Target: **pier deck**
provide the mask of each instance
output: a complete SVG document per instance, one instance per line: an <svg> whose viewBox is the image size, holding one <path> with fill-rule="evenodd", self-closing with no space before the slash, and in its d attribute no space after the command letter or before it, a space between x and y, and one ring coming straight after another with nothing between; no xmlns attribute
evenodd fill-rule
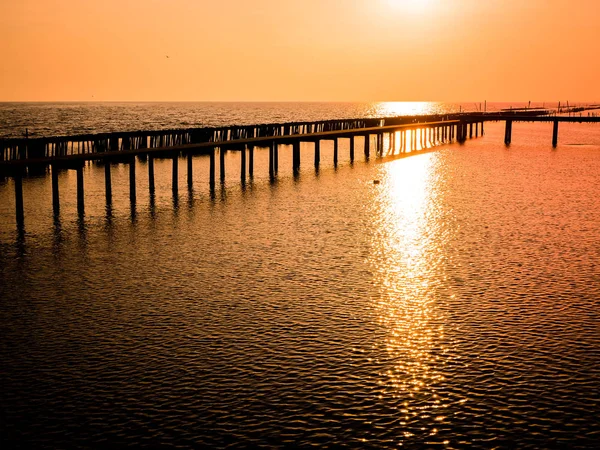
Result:
<svg viewBox="0 0 600 450"><path fill-rule="evenodd" d="M374 153L376 157L428 148L452 142L464 143L466 139L483 135L485 121L505 121L505 145L511 145L513 122L553 122L552 146L557 147L559 122L600 123L600 117L582 116L557 116L541 110L521 111L517 112L473 113L369 119L348 119L327 121L176 130L142 131L41 138L9 139L0 140L0 175L14 177L17 226L22 229L24 223L23 200L23 178L28 172L39 173L50 168L52 179L52 200L54 215L60 212L58 173L61 169L77 170L77 202L79 215L84 215L83 168L86 161L103 161L105 170L106 202L110 205L112 194L111 163L122 162L129 164L130 182L130 199L133 206L136 198L135 167L136 156L148 158L149 193L154 194L154 158L173 158L173 193L178 193L178 160L181 155L187 156L187 186L192 190L193 155L203 153L209 155L209 182L212 190L215 185L217 149L219 154L219 173L221 184L225 181L225 152L234 151L240 154L241 182L254 175L254 148L267 148L269 152L269 175L272 180L278 175L279 145L291 145L293 173L297 174L300 167L300 142L314 142L314 166L318 169L321 157L320 142L331 139L334 143L333 162L336 167L338 163L338 139L350 139L350 163L355 160L355 137L363 137L364 157L368 160L371 154L371 136L375 135ZM388 135L388 150L384 151L384 135Z"/></svg>

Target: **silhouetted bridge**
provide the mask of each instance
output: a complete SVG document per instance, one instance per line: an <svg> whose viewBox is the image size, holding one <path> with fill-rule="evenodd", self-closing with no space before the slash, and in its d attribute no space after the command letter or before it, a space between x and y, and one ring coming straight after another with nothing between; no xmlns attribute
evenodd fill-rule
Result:
<svg viewBox="0 0 600 450"><path fill-rule="evenodd" d="M77 171L77 202L79 215L84 214L84 195L83 168L86 161L103 161L105 169L106 202L110 204L112 196L111 163L129 163L130 201L135 205L136 191L135 156L147 159L150 195L154 196L154 158L173 158L172 183L174 194L178 192L178 160L181 155L187 156L187 183L191 190L193 183L193 156L197 154L209 155L209 183L212 191L215 186L217 149L219 156L219 175L221 183L225 181L225 151L236 151L240 152L241 182L254 175L254 148L267 148L269 152L269 176L273 180L279 172L279 145L292 145L292 173L297 174L300 168L300 142L314 142L314 165L318 169L321 160L320 143L324 140L333 140L333 162L336 167L339 159L338 139L349 139L349 160L355 162L355 137L362 137L364 158L369 160L372 149L376 157L425 149L451 142L463 142L468 138L483 136L485 121L506 121L505 143L510 146L513 121L545 121L554 123L552 143L557 146L558 122L600 122L600 117L578 117L548 116L548 111L532 110L519 112L481 113L467 113L444 115L410 116L374 119L350 119L308 122L170 130L123 132L56 137L13 139L0 139L0 173L14 178L17 223L20 228L24 223L22 177L28 173L50 170L52 178L52 199L55 216L60 211L58 172L62 169L72 169ZM384 148L386 134L388 146Z"/></svg>

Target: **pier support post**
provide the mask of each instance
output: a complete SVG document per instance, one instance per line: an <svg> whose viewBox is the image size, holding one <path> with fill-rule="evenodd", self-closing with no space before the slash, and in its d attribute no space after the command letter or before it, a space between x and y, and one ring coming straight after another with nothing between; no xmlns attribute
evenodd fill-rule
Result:
<svg viewBox="0 0 600 450"><path fill-rule="evenodd" d="M173 162L172 169L172 190L175 195L178 191L178 159L179 155L177 154L173 157L172 164Z"/></svg>
<svg viewBox="0 0 600 450"><path fill-rule="evenodd" d="M315 168L318 168L320 164L320 140L316 139L314 143L315 147L314 162Z"/></svg>
<svg viewBox="0 0 600 450"><path fill-rule="evenodd" d="M254 145L249 145L248 147L249 159L248 164L249 178L253 178L254 157Z"/></svg>
<svg viewBox="0 0 600 450"><path fill-rule="evenodd" d="M220 182L223 183L225 182L225 151L223 147L219 147L220 167Z"/></svg>
<svg viewBox="0 0 600 450"><path fill-rule="evenodd" d="M274 149L277 144L274 141L270 143L269 150L269 175L272 180L274 177L274 153L275 153Z"/></svg>
<svg viewBox="0 0 600 450"><path fill-rule="evenodd" d="M209 181L210 189L213 190L215 186L215 149L214 147L210 150L209 157Z"/></svg>
<svg viewBox="0 0 600 450"><path fill-rule="evenodd" d="M505 145L509 145L511 144L512 132L512 120L506 120L505 133Z"/></svg>
<svg viewBox="0 0 600 450"><path fill-rule="evenodd" d="M77 208L79 217L84 215L84 189L83 168L83 164L76 168L77 188Z"/></svg>
<svg viewBox="0 0 600 450"><path fill-rule="evenodd" d="M192 190L193 188L193 166L192 155L190 151L187 155L187 180L188 190Z"/></svg>
<svg viewBox="0 0 600 450"><path fill-rule="evenodd" d="M404 130L403 133L403 149L402 147L403 152L407 152L408 144L408 135L406 130Z"/></svg>
<svg viewBox="0 0 600 450"><path fill-rule="evenodd" d="M557 147L558 135L558 129L559 123L558 121L554 121L553 124L553 130L552 145L555 149Z"/></svg>
<svg viewBox="0 0 600 450"><path fill-rule="evenodd" d="M334 138L334 150L333 159L334 167L337 167L338 163L338 138Z"/></svg>
<svg viewBox="0 0 600 450"><path fill-rule="evenodd" d="M370 135L368 134L364 136L364 151L365 159L368 160L370 156Z"/></svg>
<svg viewBox="0 0 600 450"><path fill-rule="evenodd" d="M475 136L476 138L479 137L479 122L476 122L475 125Z"/></svg>
<svg viewBox="0 0 600 450"><path fill-rule="evenodd" d="M24 225L24 209L23 194L22 179L22 175L23 174L19 173L14 176L15 198L16 219L17 227L21 229Z"/></svg>
<svg viewBox="0 0 600 450"><path fill-rule="evenodd" d="M473 137L473 123L469 123L469 139L472 139Z"/></svg>
<svg viewBox="0 0 600 450"><path fill-rule="evenodd" d="M136 203L136 178L135 163L135 159L136 158L132 157L129 162L129 167L130 189L130 201L132 205Z"/></svg>
<svg viewBox="0 0 600 450"><path fill-rule="evenodd" d="M107 205L111 204L112 200L112 187L111 170L111 166L109 161L105 161L105 193L106 203Z"/></svg>
<svg viewBox="0 0 600 450"><path fill-rule="evenodd" d="M273 169L275 174L277 175L278 171L278 157L279 153L278 144L275 144L273 148Z"/></svg>
<svg viewBox="0 0 600 450"><path fill-rule="evenodd" d="M354 147L355 143L354 140L354 136L351 136L350 139L349 143L350 151L350 162L353 163L354 161L354 151L355 151Z"/></svg>
<svg viewBox="0 0 600 450"><path fill-rule="evenodd" d="M300 144L298 141L294 141L293 144L293 170L294 174L298 174L300 167Z"/></svg>
<svg viewBox="0 0 600 450"><path fill-rule="evenodd" d="M240 175L242 183L245 183L246 177L246 148L245 146L241 149L240 168Z"/></svg>
<svg viewBox="0 0 600 450"><path fill-rule="evenodd" d="M58 181L58 167L53 163L51 167L52 187L52 192L53 212L55 216L59 214L60 208L59 186Z"/></svg>
<svg viewBox="0 0 600 450"><path fill-rule="evenodd" d="M481 136L484 136L484 123L482 120L481 125Z"/></svg>
<svg viewBox="0 0 600 450"><path fill-rule="evenodd" d="M148 166L149 188L149 192L151 197L153 196L155 191L154 170L154 159L153 155L149 154L148 157Z"/></svg>

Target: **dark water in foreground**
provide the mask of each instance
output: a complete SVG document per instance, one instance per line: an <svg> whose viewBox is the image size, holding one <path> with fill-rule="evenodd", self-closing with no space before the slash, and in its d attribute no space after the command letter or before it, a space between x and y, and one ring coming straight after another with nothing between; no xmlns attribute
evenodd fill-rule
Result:
<svg viewBox="0 0 600 450"><path fill-rule="evenodd" d="M0 383L0 431L3 443L54 447L111 445L209 447L345 446L350 448L495 447L544 448L560 446L594 448L600 440L600 201L600 127L588 125L561 125L558 149L550 148L551 125L517 125L509 151L502 144L503 126L489 123L484 138L400 159L347 164L347 143L340 145L341 166L336 170L326 162L317 176L311 166L312 148L303 144L301 177L293 179L289 152L281 150L279 180L271 185L266 177L265 152L260 153L254 181L241 189L236 154L228 155L228 184L209 197L207 160L197 157L194 192L182 188L174 200L170 188L170 161L157 162L157 198L153 207L146 195L143 163L139 168L138 201L133 218L127 201L127 167L114 171L112 213L103 208L103 168L86 168L86 218L80 223L75 214L74 173L61 173L61 222L52 223L49 179L27 180L25 191L27 233L23 242L14 237L10 183L0 187L3 219L0 243ZM331 161L331 143L322 144L323 161Z"/></svg>

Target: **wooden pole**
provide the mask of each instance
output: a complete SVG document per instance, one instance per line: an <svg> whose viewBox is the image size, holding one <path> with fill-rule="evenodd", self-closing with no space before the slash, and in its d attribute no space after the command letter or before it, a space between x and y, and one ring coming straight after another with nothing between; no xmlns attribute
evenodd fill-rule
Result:
<svg viewBox="0 0 600 450"><path fill-rule="evenodd" d="M51 167L52 186L52 190L53 210L54 215L58 215L60 208L59 186L58 179L58 168L54 163Z"/></svg>
<svg viewBox="0 0 600 450"><path fill-rule="evenodd" d="M272 141L270 146L269 147L269 175L271 179L274 178L274 149L277 144L273 141Z"/></svg>
<svg viewBox="0 0 600 450"><path fill-rule="evenodd" d="M248 147L249 157L249 165L248 163L249 177L252 178L253 178L254 157L254 147L253 145L249 145Z"/></svg>
<svg viewBox="0 0 600 450"><path fill-rule="evenodd" d="M84 216L84 189L83 168L83 164L76 168L77 186L77 207L79 216Z"/></svg>
<svg viewBox="0 0 600 450"><path fill-rule="evenodd" d="M354 161L354 154L355 150L354 148L355 144L354 140L354 136L352 136L351 135L349 144L350 148L350 162L353 163Z"/></svg>
<svg viewBox="0 0 600 450"><path fill-rule="evenodd" d="M246 178L246 148L245 146L241 149L240 168L240 174L242 183L245 182Z"/></svg>
<svg viewBox="0 0 600 450"><path fill-rule="evenodd" d="M109 162L105 160L105 191L106 203L107 205L111 203L112 199L112 189L111 170L111 166Z"/></svg>
<svg viewBox="0 0 600 450"><path fill-rule="evenodd" d="M149 187L149 191L151 196L153 196L155 191L154 170L154 158L153 156L149 154L148 157L148 165Z"/></svg>
<svg viewBox="0 0 600 450"><path fill-rule="evenodd" d="M298 174L300 167L300 144L298 141L294 141L293 144L293 170L294 174Z"/></svg>
<svg viewBox="0 0 600 450"><path fill-rule="evenodd" d="M512 132L512 121L510 120L506 120L505 133L505 145L509 145L511 144Z"/></svg>
<svg viewBox="0 0 600 450"><path fill-rule="evenodd" d="M559 123L558 121L554 121L553 124L553 130L552 145L555 149L557 147L558 135L558 129Z"/></svg>
<svg viewBox="0 0 600 450"><path fill-rule="evenodd" d="M219 150L220 156L220 182L223 183L225 182L225 150L221 146Z"/></svg>
<svg viewBox="0 0 600 450"><path fill-rule="evenodd" d="M335 167L337 167L338 163L338 138L334 138L334 149L333 162Z"/></svg>
<svg viewBox="0 0 600 450"><path fill-rule="evenodd" d="M368 134L364 136L364 152L365 158L368 162L368 160L370 156L370 135Z"/></svg>
<svg viewBox="0 0 600 450"><path fill-rule="evenodd" d="M315 168L318 168L320 164L320 140L316 139L314 144L315 146L314 162Z"/></svg>
<svg viewBox="0 0 600 450"><path fill-rule="evenodd" d="M173 158L172 163L173 161L172 170L172 190L175 195L178 191L178 154L176 154Z"/></svg>
<svg viewBox="0 0 600 450"><path fill-rule="evenodd" d="M23 194L22 179L22 175L23 174L19 173L14 176L15 196L16 221L18 228L22 228L24 225L24 209Z"/></svg>
<svg viewBox="0 0 600 450"><path fill-rule="evenodd" d="M136 200L136 181L135 162L135 158L132 157L129 162L130 187L130 200L131 204L135 204Z"/></svg>
<svg viewBox="0 0 600 450"><path fill-rule="evenodd" d="M193 186L193 167L192 154L188 152L187 157L187 180L188 190L192 190Z"/></svg>
<svg viewBox="0 0 600 450"><path fill-rule="evenodd" d="M214 189L215 183L215 149L214 147L210 150L209 157L209 183L211 190Z"/></svg>

